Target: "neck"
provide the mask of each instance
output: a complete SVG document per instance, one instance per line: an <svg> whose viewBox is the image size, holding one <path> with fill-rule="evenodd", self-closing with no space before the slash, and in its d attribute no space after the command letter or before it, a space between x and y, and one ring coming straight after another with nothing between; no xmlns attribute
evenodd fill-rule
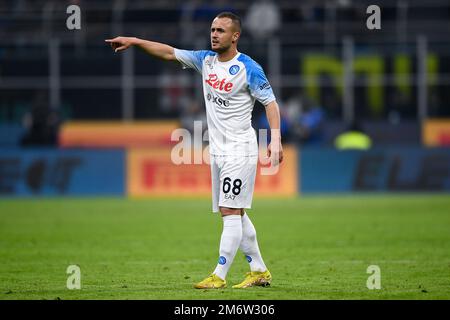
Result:
<svg viewBox="0 0 450 320"><path fill-rule="evenodd" d="M218 60L221 62L226 62L232 59L236 56L237 52L237 48L235 47L234 47L222 53L218 54Z"/></svg>

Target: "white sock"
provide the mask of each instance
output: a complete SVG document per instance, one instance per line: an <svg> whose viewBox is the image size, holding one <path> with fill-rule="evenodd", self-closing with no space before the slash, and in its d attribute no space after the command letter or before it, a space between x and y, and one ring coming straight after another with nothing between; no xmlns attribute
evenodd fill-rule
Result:
<svg viewBox="0 0 450 320"><path fill-rule="evenodd" d="M233 261L242 239L242 224L240 215L228 215L223 217L223 231L221 237L219 253L219 262L216 267L213 273L219 277L225 280L227 273Z"/></svg>
<svg viewBox="0 0 450 320"><path fill-rule="evenodd" d="M263 272L267 270L267 268L262 258L258 244L256 234L255 228L250 219L246 213L242 217L242 232L243 234L240 246L240 248L246 256L246 258L249 263L251 271L258 271Z"/></svg>

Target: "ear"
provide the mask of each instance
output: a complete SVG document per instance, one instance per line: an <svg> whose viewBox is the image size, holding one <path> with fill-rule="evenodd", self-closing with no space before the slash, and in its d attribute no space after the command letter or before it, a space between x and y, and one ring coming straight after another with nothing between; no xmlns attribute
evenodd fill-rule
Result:
<svg viewBox="0 0 450 320"><path fill-rule="evenodd" d="M234 43L239 39L240 35L240 34L239 32L235 32L232 37L232 42Z"/></svg>

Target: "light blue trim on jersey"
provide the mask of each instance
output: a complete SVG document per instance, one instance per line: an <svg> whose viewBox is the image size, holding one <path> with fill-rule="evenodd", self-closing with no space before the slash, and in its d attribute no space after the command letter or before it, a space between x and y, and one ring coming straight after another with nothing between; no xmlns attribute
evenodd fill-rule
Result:
<svg viewBox="0 0 450 320"><path fill-rule="evenodd" d="M199 51L188 50L176 49L175 47L175 55L178 61L180 61L185 67L194 69L199 72L201 73L202 71L203 60L208 56L212 56L216 55L216 53L212 51L208 50L197 50Z"/></svg>
<svg viewBox="0 0 450 320"><path fill-rule="evenodd" d="M251 58L246 55L241 53L237 60L244 64L246 71L247 76L247 80L249 87L251 95L254 97L266 107L272 101L276 100L273 91L267 78L261 66Z"/></svg>

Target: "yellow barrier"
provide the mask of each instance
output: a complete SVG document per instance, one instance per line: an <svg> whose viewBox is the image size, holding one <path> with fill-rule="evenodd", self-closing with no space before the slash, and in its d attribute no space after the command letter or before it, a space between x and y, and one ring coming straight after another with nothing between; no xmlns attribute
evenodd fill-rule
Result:
<svg viewBox="0 0 450 320"><path fill-rule="evenodd" d="M164 146L172 144L171 139L171 135L174 130L180 127L179 121L174 120L160 120L156 121L130 122L68 122L63 125L59 134L59 145L63 147L141 147Z"/></svg>
<svg viewBox="0 0 450 320"><path fill-rule="evenodd" d="M422 136L422 140L424 145L432 147L443 146L450 146L450 119L431 119L423 121Z"/></svg>
<svg viewBox="0 0 450 320"><path fill-rule="evenodd" d="M127 153L127 192L130 197L164 196L211 197L211 178L210 167L207 163L199 164L186 164L176 165L171 162L171 148L154 148L152 149L129 149ZM261 167L258 163L258 168L255 186L255 197L261 196L266 197L288 197L297 195L297 153L295 147L285 146L284 151L284 160L279 169L277 174L273 175L260 175Z"/></svg>

